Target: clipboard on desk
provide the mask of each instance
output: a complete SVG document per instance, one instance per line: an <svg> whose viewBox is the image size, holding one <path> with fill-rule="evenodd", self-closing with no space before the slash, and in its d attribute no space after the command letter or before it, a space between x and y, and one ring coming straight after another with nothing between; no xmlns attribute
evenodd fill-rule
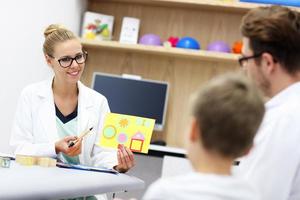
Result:
<svg viewBox="0 0 300 200"><path fill-rule="evenodd" d="M105 173L118 174L119 172L113 169L110 169L102 167L94 167L83 165L75 164L71 164L59 162L56 165L57 167L71 169L81 170L88 171L100 172Z"/></svg>

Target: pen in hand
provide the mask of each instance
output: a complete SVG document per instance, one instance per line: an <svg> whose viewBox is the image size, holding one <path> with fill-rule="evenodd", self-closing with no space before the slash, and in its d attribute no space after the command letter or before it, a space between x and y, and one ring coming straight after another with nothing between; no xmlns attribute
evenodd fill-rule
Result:
<svg viewBox="0 0 300 200"><path fill-rule="evenodd" d="M70 141L69 142L68 146L69 148L75 145L77 142L79 140L88 134L93 128L92 126L91 128L90 128L87 130L81 133L80 135L76 140Z"/></svg>

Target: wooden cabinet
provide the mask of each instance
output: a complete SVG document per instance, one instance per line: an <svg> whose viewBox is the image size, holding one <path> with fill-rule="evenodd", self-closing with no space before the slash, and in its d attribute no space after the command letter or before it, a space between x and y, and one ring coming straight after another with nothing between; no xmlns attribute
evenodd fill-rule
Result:
<svg viewBox="0 0 300 200"><path fill-rule="evenodd" d="M188 110L189 104L189 96L206 81L219 74L238 69L237 59L239 55L210 52L203 50L199 51L152 46L122 44L118 43L122 20L125 16L138 18L141 20L140 35L141 36L147 33L154 33L159 35L164 40L171 36L181 37L188 36L196 38L201 43L201 49L205 49L210 42L217 40L222 40L232 45L236 40L241 40L239 27L242 16L250 9L257 6L256 4L242 3L228 3L217 0L88 0L88 10L91 11L115 16L114 30L113 35L113 41L100 42L86 40L82 40L84 48L88 50L89 54L89 59L82 80L87 85L91 85L92 77L93 72L98 71L107 73L120 74L125 73L139 75L147 79L162 80L170 83L169 98L167 111L165 129L161 132L154 132L153 140L162 139L166 141L168 146L182 147L184 134L188 126L189 114Z"/></svg>

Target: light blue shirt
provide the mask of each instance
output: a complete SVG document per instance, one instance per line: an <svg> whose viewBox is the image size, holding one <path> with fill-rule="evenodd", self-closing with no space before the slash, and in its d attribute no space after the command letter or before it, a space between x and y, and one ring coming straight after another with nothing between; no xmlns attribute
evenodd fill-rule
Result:
<svg viewBox="0 0 300 200"><path fill-rule="evenodd" d="M67 136L77 136L77 117L71 120L66 123L64 123L57 117L56 116L56 121L57 131L60 139L61 139ZM76 156L72 157L67 155L63 153L60 153L59 157L63 162L73 164L78 164L80 163L79 158L79 156Z"/></svg>

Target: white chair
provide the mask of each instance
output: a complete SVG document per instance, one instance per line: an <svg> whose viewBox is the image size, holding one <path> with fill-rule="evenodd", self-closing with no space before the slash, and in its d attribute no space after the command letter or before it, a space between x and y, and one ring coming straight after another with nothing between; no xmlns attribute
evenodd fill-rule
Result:
<svg viewBox="0 0 300 200"><path fill-rule="evenodd" d="M189 160L185 158L170 156L164 156L163 160L162 171L162 178L175 176L187 174L193 171L192 165L191 164Z"/></svg>

